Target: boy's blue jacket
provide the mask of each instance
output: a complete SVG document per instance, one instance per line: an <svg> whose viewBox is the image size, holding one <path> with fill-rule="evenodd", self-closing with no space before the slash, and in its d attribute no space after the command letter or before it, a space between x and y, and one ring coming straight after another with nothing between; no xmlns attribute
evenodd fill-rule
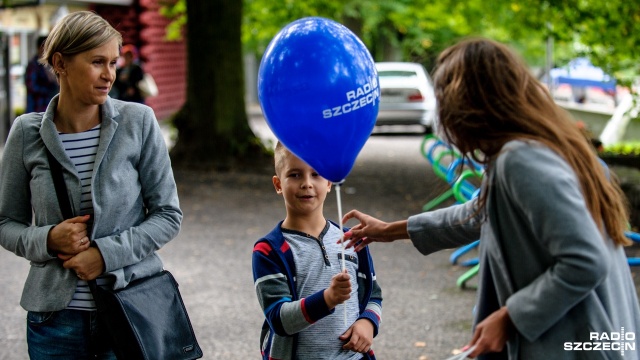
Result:
<svg viewBox="0 0 640 360"><path fill-rule="evenodd" d="M283 304L299 301L300 309L305 321L311 324L332 313L334 309L328 310L321 291L304 299L299 299L296 289L295 279L296 269L292 253L282 233L280 222L271 232L255 243L253 251L253 274L255 287L265 316L260 338L262 358L266 360L277 360L296 359L297 332L290 334L285 332L280 316L280 310ZM358 259L358 297L360 308L360 319L365 318L370 320L374 326L374 336L377 335L381 317L381 290L377 283L372 259L368 247L357 253ZM376 359L371 349L367 354L363 354L363 359ZM260 292L266 285L271 289L267 295Z"/></svg>

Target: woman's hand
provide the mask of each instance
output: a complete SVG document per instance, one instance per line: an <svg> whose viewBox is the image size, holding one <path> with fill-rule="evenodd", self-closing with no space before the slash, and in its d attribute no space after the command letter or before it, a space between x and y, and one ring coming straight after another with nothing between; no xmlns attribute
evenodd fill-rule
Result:
<svg viewBox="0 0 640 360"><path fill-rule="evenodd" d="M63 263L63 267L65 268L74 270L79 278L83 280L92 280L101 275L104 271L105 266L103 257L97 247L90 247L90 248L78 254L67 259Z"/></svg>
<svg viewBox="0 0 640 360"><path fill-rule="evenodd" d="M88 249L90 245L90 241L87 232L87 223L90 219L90 215L84 215L65 220L52 228L49 232L47 239L47 247L52 252L59 253L65 255L74 255L79 253Z"/></svg>
<svg viewBox="0 0 640 360"><path fill-rule="evenodd" d="M514 332L514 326L509 316L507 308L505 305L493 313L477 325L471 342L466 346L470 347L475 346L475 349L470 353L468 357L473 358L486 353L493 353L502 351L508 339L510 334Z"/></svg>
<svg viewBox="0 0 640 360"><path fill-rule="evenodd" d="M360 212L356 210L352 210L343 217L343 224L352 218L356 219L361 223L352 227L349 231L344 234L346 248L354 247L354 251L359 251L372 242L391 242L400 239L405 239L409 238L407 230L407 222L406 220L387 223L371 216Z"/></svg>

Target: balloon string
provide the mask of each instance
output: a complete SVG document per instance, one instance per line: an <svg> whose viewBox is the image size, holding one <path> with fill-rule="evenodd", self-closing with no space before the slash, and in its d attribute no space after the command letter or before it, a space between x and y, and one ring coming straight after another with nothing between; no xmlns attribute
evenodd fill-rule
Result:
<svg viewBox="0 0 640 360"><path fill-rule="evenodd" d="M345 260L345 252L344 235L342 219L341 193L340 192L341 187L341 183L336 183L335 186L336 190L337 202L338 215L340 234L340 242L342 247L341 252L341 269L343 273L346 269ZM347 326L347 307L344 303L344 321L345 329Z"/></svg>

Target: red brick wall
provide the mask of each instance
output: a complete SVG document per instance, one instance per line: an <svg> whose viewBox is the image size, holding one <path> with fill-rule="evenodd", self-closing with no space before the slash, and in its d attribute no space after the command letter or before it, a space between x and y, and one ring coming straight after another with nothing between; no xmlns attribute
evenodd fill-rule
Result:
<svg viewBox="0 0 640 360"><path fill-rule="evenodd" d="M140 35L145 44L141 47L141 55L146 59L145 70L152 74L158 86L159 92L158 96L147 99L147 103L155 110L158 119L165 120L182 107L186 99L186 70L187 66L186 55L186 45L184 41L165 41L165 28L170 21L158 13L159 0L139 0L141 9L140 22L142 29Z"/></svg>
<svg viewBox="0 0 640 360"><path fill-rule="evenodd" d="M131 43L138 47L144 70L150 73L154 78L160 93L154 97L147 98L146 103L155 110L156 117L160 120L165 120L181 108L186 99L186 45L184 41L165 41L165 28L170 21L159 14L159 0L138 0L136 5L128 7L118 6L96 6L95 11L106 19L123 34L123 40L125 44Z"/></svg>
<svg viewBox="0 0 640 360"><path fill-rule="evenodd" d="M95 5L94 10L105 19L116 29L123 35L123 44L133 44L138 46L140 42L139 31L138 29L139 25L137 7L133 6L119 6Z"/></svg>

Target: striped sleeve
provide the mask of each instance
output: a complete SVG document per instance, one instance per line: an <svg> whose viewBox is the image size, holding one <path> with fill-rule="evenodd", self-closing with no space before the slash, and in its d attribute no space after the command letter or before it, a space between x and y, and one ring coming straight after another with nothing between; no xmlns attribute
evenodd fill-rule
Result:
<svg viewBox="0 0 640 360"><path fill-rule="evenodd" d="M373 276L373 284L372 293L368 303L367 304L364 311L359 318L365 318L370 320L374 325L374 338L378 333L379 326L381 322L382 312L382 300L381 289L378 284L375 275L371 275Z"/></svg>
<svg viewBox="0 0 640 360"><path fill-rule="evenodd" d="M374 326L374 337L377 336L382 318L382 291L378 283L371 255L366 248L366 252L358 254L360 255L362 260L359 264L363 265L368 262L370 268L363 266L359 267L358 276L358 281L359 295L361 303L365 301L366 298L361 298L365 296L364 291L367 282L370 278L371 290L367 302L358 319L364 318L369 319ZM360 289L364 290L361 293Z"/></svg>
<svg viewBox="0 0 640 360"><path fill-rule="evenodd" d="M259 302L269 326L279 336L289 336L307 328L318 320L332 313L333 309L329 310L324 300L323 290L303 299L298 300L294 299L289 284L289 280L284 269L275 252L267 242L259 242L254 246L252 260L254 284Z"/></svg>

